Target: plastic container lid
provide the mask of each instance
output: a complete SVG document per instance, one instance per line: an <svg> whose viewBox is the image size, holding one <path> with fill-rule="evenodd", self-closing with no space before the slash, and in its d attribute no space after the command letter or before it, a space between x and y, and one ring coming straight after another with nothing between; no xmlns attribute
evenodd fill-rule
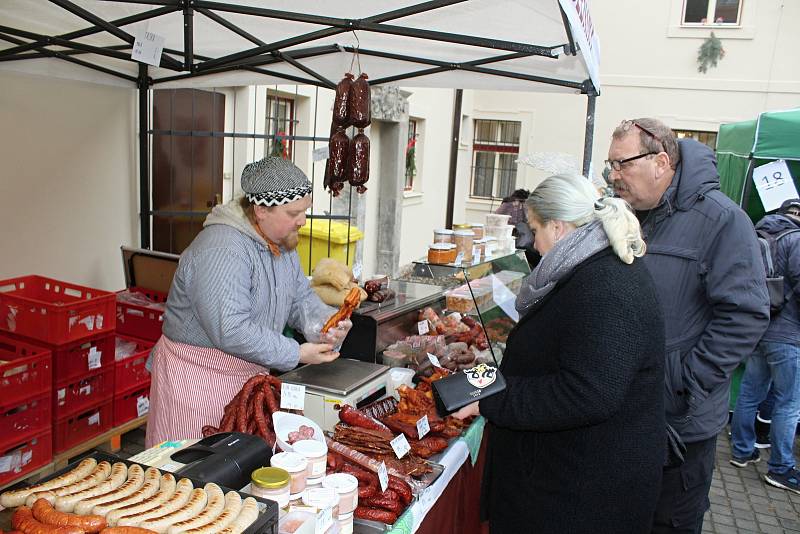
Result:
<svg viewBox="0 0 800 534"><path fill-rule="evenodd" d="M290 479L290 475L287 470L277 467L261 467L252 472L251 477L251 481L260 487L268 489L279 489L289 484Z"/></svg>
<svg viewBox="0 0 800 534"><path fill-rule="evenodd" d="M304 491L302 497L302 501L305 505L314 507L320 510L336 506L339 501L339 497L336 491L332 488L320 487L322 488L311 488Z"/></svg>
<svg viewBox="0 0 800 534"><path fill-rule="evenodd" d="M273 455L270 460L273 467L277 467L285 470L290 473L294 473L306 470L308 466L308 461L305 456L296 452L282 452Z"/></svg>
<svg viewBox="0 0 800 534"><path fill-rule="evenodd" d="M456 230L453 235L460 236L474 236L474 232L470 230Z"/></svg>
<svg viewBox="0 0 800 534"><path fill-rule="evenodd" d="M484 223L471 223L471 227L474 228L480 228L484 227Z"/></svg>
<svg viewBox="0 0 800 534"><path fill-rule="evenodd" d="M313 458L325 455L327 455L328 449L327 444L314 440L300 440L293 444L294 451L307 458Z"/></svg>
<svg viewBox="0 0 800 534"><path fill-rule="evenodd" d="M456 247L456 245L451 243L434 243L429 245L429 248L435 250L450 250Z"/></svg>
<svg viewBox="0 0 800 534"><path fill-rule="evenodd" d="M352 475L344 473L337 473L326 476L322 481L322 487L334 490L337 493L348 493L356 490L358 486L358 480Z"/></svg>
<svg viewBox="0 0 800 534"><path fill-rule="evenodd" d="M449 229L435 229L434 232L434 234L440 234L449 235L454 233L454 231Z"/></svg>

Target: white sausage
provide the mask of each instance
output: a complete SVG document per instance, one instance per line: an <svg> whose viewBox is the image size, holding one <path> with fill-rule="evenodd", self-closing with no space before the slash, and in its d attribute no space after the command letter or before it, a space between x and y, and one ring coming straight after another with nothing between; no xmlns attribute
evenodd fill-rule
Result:
<svg viewBox="0 0 800 534"><path fill-rule="evenodd" d="M69 485L88 476L97 465L97 460L92 458L86 458L74 469L60 476L40 484L33 485L23 489L10 491L3 493L0 497L0 505L6 508L22 506L30 494L37 492L41 492Z"/></svg>
<svg viewBox="0 0 800 534"><path fill-rule="evenodd" d="M76 504L73 513L80 515L85 515L90 514L95 505L102 504L126 497L130 495L141 488L144 482L144 472L141 466L134 464L128 468L128 477L125 483L113 490L84 499Z"/></svg>
<svg viewBox="0 0 800 534"><path fill-rule="evenodd" d="M220 530L225 528L237 518L241 510L242 504L242 499L238 492L230 491L225 496L225 505L221 514L215 519L207 524L184 531L184 534L214 534Z"/></svg>
<svg viewBox="0 0 800 534"><path fill-rule="evenodd" d="M72 512L76 504L81 501L113 490L119 487L126 481L127 475L127 465L121 462L117 462L112 466L111 473L108 479L97 485L78 492L63 496L57 497L55 507L58 511L65 512Z"/></svg>
<svg viewBox="0 0 800 534"><path fill-rule="evenodd" d="M158 469L151 467L144 472L144 484L130 495L100 504L95 505L91 512L92 514L105 516L111 511L128 505L137 504L154 495L159 489L161 475Z"/></svg>
<svg viewBox="0 0 800 534"><path fill-rule="evenodd" d="M254 523L258 516L258 505L256 500L251 497L247 497L244 501L240 512L236 519L226 528L219 531L220 534L240 534L253 523Z"/></svg>
<svg viewBox="0 0 800 534"><path fill-rule="evenodd" d="M144 500L137 504L126 505L110 512L106 516L107 521L110 526L116 526L117 522L122 518L138 514L143 514L156 508L170 499L175 494L177 483L174 477L171 473L166 473L160 477L160 484L157 492L151 497ZM189 483L189 490L193 489L191 483Z"/></svg>
<svg viewBox="0 0 800 534"><path fill-rule="evenodd" d="M176 523L187 520L200 513L206 505L208 497L204 489L193 489L190 499L184 507L164 515L141 522L136 526L163 534L164 534L170 526Z"/></svg>
<svg viewBox="0 0 800 534"><path fill-rule="evenodd" d="M148 519L157 518L181 508L188 502L193 490L193 485L191 481L187 479L181 479L177 484L176 490L172 497L156 508L139 514L129 515L117 521L117 526L138 526L139 523Z"/></svg>
<svg viewBox="0 0 800 534"><path fill-rule="evenodd" d="M100 461L88 476L69 485L54 489L50 491L33 493L26 500L26 506L32 507L35 502L38 498L43 498L54 505L57 497L67 495L81 491L97 485L109 477L111 470L111 464L106 461Z"/></svg>
<svg viewBox="0 0 800 534"><path fill-rule="evenodd" d="M207 504L204 510L197 515L186 520L174 523L168 530L168 534L178 534L187 530L205 525L216 519L222 512L225 506L226 501L225 496L220 487L213 483L207 483L204 487L208 497Z"/></svg>

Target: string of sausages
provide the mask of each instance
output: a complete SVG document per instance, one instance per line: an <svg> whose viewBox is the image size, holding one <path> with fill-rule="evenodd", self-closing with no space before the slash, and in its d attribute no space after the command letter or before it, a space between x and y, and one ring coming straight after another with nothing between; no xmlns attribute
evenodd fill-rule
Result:
<svg viewBox="0 0 800 534"><path fill-rule="evenodd" d="M369 162L370 142L363 130L371 123L371 97L367 74L362 72L356 80L349 71L336 87L332 122L329 143L329 153L324 178L324 185L334 196L338 196L342 190L346 181L360 193L364 193L367 188L363 185L369 180ZM345 130L351 126L358 128L358 133L349 139Z"/></svg>
<svg viewBox="0 0 800 534"><path fill-rule="evenodd" d="M207 437L216 433L236 431L256 435L264 439L270 447L274 447L276 438L272 420L272 414L280 409L280 403L281 381L276 377L269 375L255 375L248 380L234 398L225 406L223 416L218 427L207 425L202 428L203 437Z"/></svg>

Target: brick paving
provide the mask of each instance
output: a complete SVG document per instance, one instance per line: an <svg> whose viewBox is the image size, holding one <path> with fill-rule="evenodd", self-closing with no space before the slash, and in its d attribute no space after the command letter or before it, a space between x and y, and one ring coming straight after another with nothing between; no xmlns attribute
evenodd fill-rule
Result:
<svg viewBox="0 0 800 534"><path fill-rule="evenodd" d="M761 533L765 534L796 533L800 534L800 495L770 486L764 481L763 477L767 470L766 460L769 456L769 449L761 450L761 462L740 469L730 465L730 441L726 431L719 436L717 444L715 473L710 492L711 508L706 514L702 533L725 534L740 534ZM138 429L123 435L122 450L117 453L120 457L127 458L144 449L144 429ZM800 438L796 443L796 456L800 458Z"/></svg>

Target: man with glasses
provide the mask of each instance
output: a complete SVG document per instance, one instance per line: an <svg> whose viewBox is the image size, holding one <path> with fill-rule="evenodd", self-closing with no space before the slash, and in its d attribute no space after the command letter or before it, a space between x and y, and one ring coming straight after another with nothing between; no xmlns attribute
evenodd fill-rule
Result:
<svg viewBox="0 0 800 534"><path fill-rule="evenodd" d="M665 405L667 421L678 433L686 445L683 465L664 467L660 500L654 519L653 532L701 533L704 513L710 506L708 497L713 471L717 435L727 424L730 377L733 371L753 350L768 325L769 303L762 260L753 226L744 212L720 191L714 155L708 147L692 139L677 140L669 127L656 119L645 118L622 122L613 132L606 168L615 193L630 204L639 217L647 247L644 259L655 281L666 320Z"/></svg>

